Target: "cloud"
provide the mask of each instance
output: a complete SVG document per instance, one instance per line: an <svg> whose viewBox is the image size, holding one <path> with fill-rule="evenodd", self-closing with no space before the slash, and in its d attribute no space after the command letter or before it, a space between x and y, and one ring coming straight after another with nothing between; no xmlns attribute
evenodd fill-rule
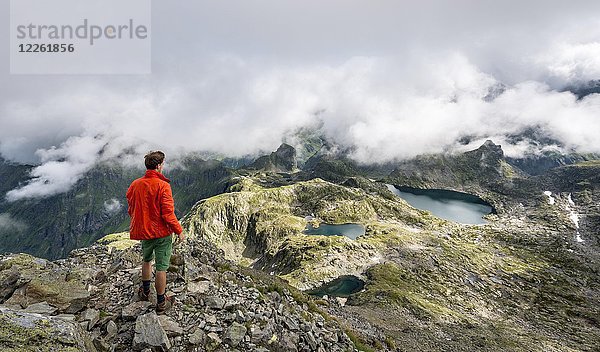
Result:
<svg viewBox="0 0 600 352"><path fill-rule="evenodd" d="M114 198L111 199L104 202L104 206L105 212L110 213L108 214L113 214L119 211L122 207L122 205L120 201Z"/></svg>
<svg viewBox="0 0 600 352"><path fill-rule="evenodd" d="M6 213L0 213L0 231L5 232L21 232L25 231L28 227L25 223L17 219L13 218L10 214Z"/></svg>
<svg viewBox="0 0 600 352"><path fill-rule="evenodd" d="M600 73L599 34L600 2L572 2L532 1L515 7L516 2L458 1L461 6L445 1L412 3L333 1L314 6L309 3L239 2L237 7L220 3L187 2L178 7L155 1L153 11L162 14L153 21L153 74L148 76L5 76L0 91L0 154L14 161L37 163L29 183L6 194L9 200L48 196L66 191L97 163L112 161L141 166L140 156L152 148L165 150L168 162L189 152L206 151L234 157L271 151L298 128L318 126L326 138L353 152L351 156L360 162L379 162L407 158L424 153L464 149L456 140L469 135L480 141L492 136L512 157L534 152L536 147L525 140L514 144L506 136L535 126L559 142L562 149L600 153L600 142L592 131L600 130L600 99L597 94L578 101L572 93L559 91L566 85L598 77ZM504 84L506 89L494 99L487 99L489 92Z"/></svg>

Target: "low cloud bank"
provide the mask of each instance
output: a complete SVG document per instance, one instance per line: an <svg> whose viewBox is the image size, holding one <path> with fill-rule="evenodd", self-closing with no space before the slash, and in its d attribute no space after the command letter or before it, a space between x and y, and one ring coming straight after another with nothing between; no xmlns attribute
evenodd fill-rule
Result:
<svg viewBox="0 0 600 352"><path fill-rule="evenodd" d="M351 157L362 163L383 162L413 157L418 154L445 151L461 148L457 141L466 136L495 139L500 143L508 143L504 136L517 133L534 126L562 144L561 149L600 153L600 142L595 131L600 130L600 95L592 95L580 100L571 92L560 92L541 82L528 81L505 87L491 75L481 71L462 54L454 52L442 57L409 61L399 58L357 57L335 66L260 69L240 60L222 59L223 70L208 76L200 75L182 85L175 84L158 92L146 91L129 94L123 91L111 91L99 85L71 94L70 100L80 109L71 106L67 112L79 115L79 135L69 137L58 146L35 151L41 164L32 170L32 179L26 186L7 192L8 201L47 196L67 191L88 171L98 163L110 160L131 164L138 163L142 155L150 149L164 149L171 159L195 151L207 151L235 157L274 150L283 139L298 129L320 125L320 133L335 143L352 150ZM522 143L504 146L510 156L516 157L537 147ZM38 117L29 109L17 109L6 113L28 121ZM43 121L31 126L44 129ZM60 119L47 122L60 125ZM34 111L44 110L44 106L37 106ZM76 119L67 115L67 122Z"/></svg>

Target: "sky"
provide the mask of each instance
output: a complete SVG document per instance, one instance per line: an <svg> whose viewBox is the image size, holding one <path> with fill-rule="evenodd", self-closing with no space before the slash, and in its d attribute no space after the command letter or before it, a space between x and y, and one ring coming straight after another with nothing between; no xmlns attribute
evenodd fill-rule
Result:
<svg viewBox="0 0 600 352"><path fill-rule="evenodd" d="M147 150L162 149L172 158L200 150L236 157L273 151L300 128L317 128L331 142L352 150L351 157L362 163L383 162L405 159L421 154L461 149L456 141L465 136L475 136L473 147L489 138L502 145L507 155L516 157L540 151L526 141L512 146L506 136L536 126L561 143L562 148L584 152L600 152L600 96L592 95L580 100L563 88L600 78L600 1L496 1L478 0L418 1L348 0L296 1L264 0L176 1L152 1L152 75L9 75L9 26L0 26L0 156L11 161L37 165L28 184L5 195L10 200L47 196L66 191L99 162L114 161L134 165ZM0 22L9 23L9 0L0 0ZM489 100L489 92L504 86L503 93Z"/></svg>

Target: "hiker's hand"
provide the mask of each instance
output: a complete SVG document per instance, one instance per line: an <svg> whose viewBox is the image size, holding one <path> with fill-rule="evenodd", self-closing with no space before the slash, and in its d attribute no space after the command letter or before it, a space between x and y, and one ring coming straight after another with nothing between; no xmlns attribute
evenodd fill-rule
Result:
<svg viewBox="0 0 600 352"><path fill-rule="evenodd" d="M185 239L185 235L183 232L177 235L178 236L175 244L177 245L183 243Z"/></svg>

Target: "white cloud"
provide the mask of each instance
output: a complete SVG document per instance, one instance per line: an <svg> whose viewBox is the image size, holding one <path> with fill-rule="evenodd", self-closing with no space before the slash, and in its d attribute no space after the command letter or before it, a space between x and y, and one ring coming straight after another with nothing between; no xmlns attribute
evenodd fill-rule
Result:
<svg viewBox="0 0 600 352"><path fill-rule="evenodd" d="M8 232L12 231L21 232L25 231L29 227L25 223L13 217L7 213L0 213L0 231Z"/></svg>
<svg viewBox="0 0 600 352"><path fill-rule="evenodd" d="M163 2L153 2L154 12L162 14L153 23L154 73L149 76L11 76L0 73L0 154L12 160L37 163L30 183L7 194L9 200L46 196L66 191L97 163L110 160L142 166L140 156L152 148L165 150L168 161L190 151L206 151L235 156L274 150L285 136L300 127L322 124L322 133L343 147L352 147L354 158L362 162L378 162L459 148L456 139L466 135L495 139L511 157L540 151L525 140L512 145L505 136L536 125L569 149L600 152L600 141L593 132L600 130L598 95L577 101L573 95L556 91L567 84L600 76L599 21L600 1L565 1L436 1L404 3L395 1L369 2L331 0L320 4L265 1L260 3L185 2L177 6ZM507 84L507 90L491 102L482 100L497 83Z"/></svg>
<svg viewBox="0 0 600 352"><path fill-rule="evenodd" d="M104 202L104 208L107 213L112 214L113 214L119 211L122 207L122 205L120 201L114 198L111 198L111 199Z"/></svg>
<svg viewBox="0 0 600 352"><path fill-rule="evenodd" d="M547 52L539 55L536 59L539 65L546 68L549 76L565 84L572 82L578 83L600 78L600 43L595 41L584 43L561 43L554 46Z"/></svg>

